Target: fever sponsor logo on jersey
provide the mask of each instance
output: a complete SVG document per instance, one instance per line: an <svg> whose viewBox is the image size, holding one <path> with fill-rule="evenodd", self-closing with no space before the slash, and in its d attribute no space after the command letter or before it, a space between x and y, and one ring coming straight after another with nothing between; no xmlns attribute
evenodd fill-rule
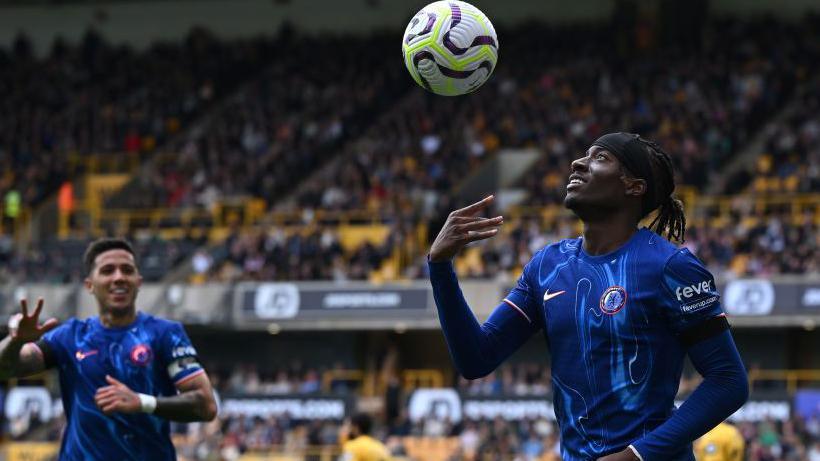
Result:
<svg viewBox="0 0 820 461"><path fill-rule="evenodd" d="M709 293L712 289L711 284L711 280L706 280L699 283L694 284L689 286L683 287L678 286L675 291L675 294L678 301L683 301L686 299L692 298L694 296Z"/></svg>

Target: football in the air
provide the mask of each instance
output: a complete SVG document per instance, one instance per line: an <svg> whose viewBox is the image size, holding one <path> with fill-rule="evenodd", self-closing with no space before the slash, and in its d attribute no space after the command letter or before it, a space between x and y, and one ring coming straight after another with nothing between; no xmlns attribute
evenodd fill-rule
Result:
<svg viewBox="0 0 820 461"><path fill-rule="evenodd" d="M432 3L424 7L412 18L403 35L402 48L406 66L415 81L424 88L439 95L453 96L465 94L474 91L487 81L496 66L499 46L497 35L489 19L477 8L466 2L454 0L447 0Z"/></svg>

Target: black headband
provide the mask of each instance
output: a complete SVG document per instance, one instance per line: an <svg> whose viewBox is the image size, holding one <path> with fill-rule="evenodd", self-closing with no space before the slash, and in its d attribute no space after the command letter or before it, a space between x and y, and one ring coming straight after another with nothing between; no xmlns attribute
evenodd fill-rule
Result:
<svg viewBox="0 0 820 461"><path fill-rule="evenodd" d="M592 145L602 147L617 157L623 166L636 178L645 180L647 184L647 190L642 202L643 215L657 207L655 195L655 179L649 156L651 155L638 134L619 132L606 134L594 141Z"/></svg>

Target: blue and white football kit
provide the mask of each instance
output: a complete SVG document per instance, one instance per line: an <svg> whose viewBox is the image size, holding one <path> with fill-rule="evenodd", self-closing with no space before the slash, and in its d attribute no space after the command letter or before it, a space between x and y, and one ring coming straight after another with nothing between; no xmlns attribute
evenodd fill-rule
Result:
<svg viewBox="0 0 820 461"><path fill-rule="evenodd" d="M642 228L623 246L610 254L591 256L584 251L581 238L564 240L538 251L527 265L517 284L484 324L480 326L462 298L451 263L430 263L430 275L442 326L455 364L464 376L473 378L487 374L538 331L543 331L551 353L554 405L561 433L561 447L563 460L593 460L629 447L644 460L694 460L690 442L722 420L744 401L748 390L740 359L730 335L713 277L687 249L679 249L652 231ZM705 381L678 411L673 404L687 353Z"/></svg>
<svg viewBox="0 0 820 461"><path fill-rule="evenodd" d="M157 396L172 396L177 394L176 386L205 372L197 361L195 351L181 324L138 312L136 319L131 325L117 328L105 328L96 316L85 320L71 319L45 335L36 343L44 355L46 367L58 367L64 411L67 423L63 437L60 455L60 461L117 460L177 460L170 437L169 421L146 413L105 415L95 404L94 397L98 389L108 385L105 375L110 375L138 393Z"/></svg>

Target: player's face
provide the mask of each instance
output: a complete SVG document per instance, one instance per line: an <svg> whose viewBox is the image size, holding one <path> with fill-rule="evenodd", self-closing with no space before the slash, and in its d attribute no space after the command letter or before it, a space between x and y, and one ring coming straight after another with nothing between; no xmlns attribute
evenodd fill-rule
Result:
<svg viewBox="0 0 820 461"><path fill-rule="evenodd" d="M589 213L618 209L622 207L626 198L625 176L619 160L607 150L598 146L593 146L587 151L587 155L572 162L571 167L572 172L566 187L567 192L564 202L565 206L573 211L583 219L591 217Z"/></svg>
<svg viewBox="0 0 820 461"><path fill-rule="evenodd" d="M133 308L142 279L136 266L133 255L127 251L120 249L114 249L102 253L96 257L93 273L84 281L90 293L94 295L101 307L114 310L125 310Z"/></svg>

